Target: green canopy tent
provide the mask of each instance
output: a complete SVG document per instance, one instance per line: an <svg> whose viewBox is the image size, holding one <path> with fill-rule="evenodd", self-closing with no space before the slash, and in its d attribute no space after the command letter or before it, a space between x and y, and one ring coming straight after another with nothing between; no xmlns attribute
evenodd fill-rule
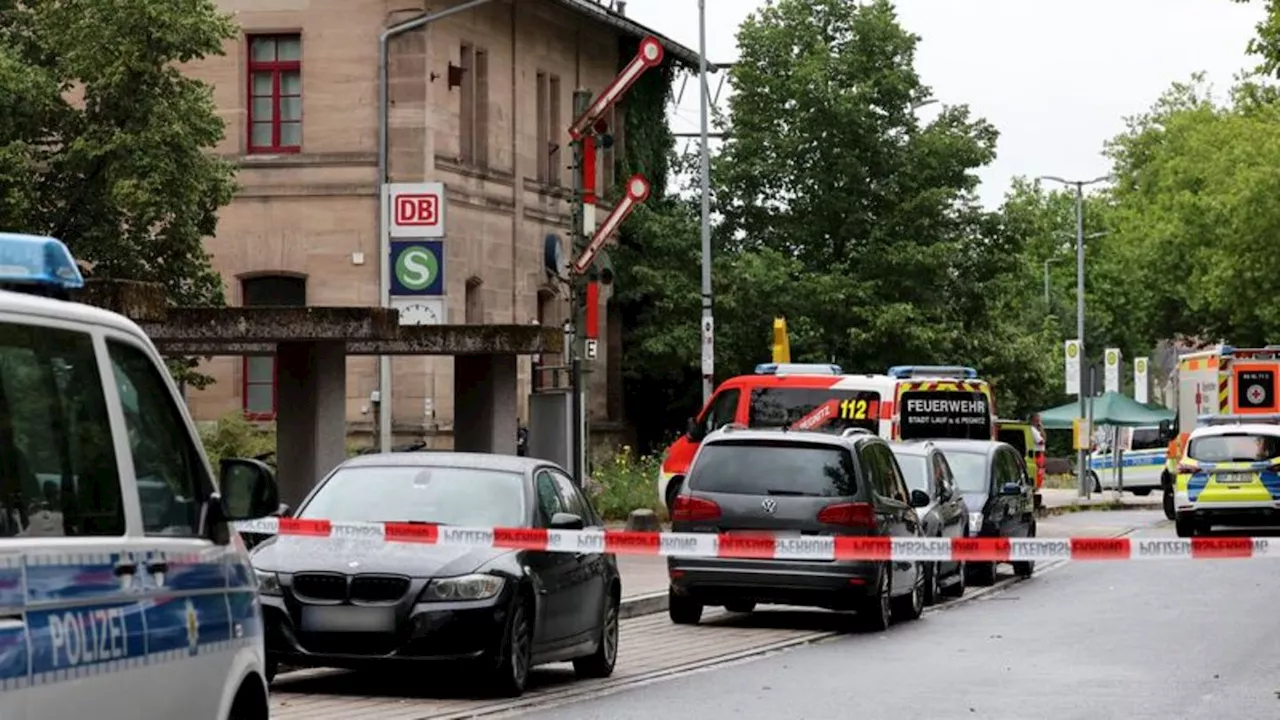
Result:
<svg viewBox="0 0 1280 720"><path fill-rule="evenodd" d="M1086 414L1092 402L1093 415L1092 419L1094 426L1112 425L1126 427L1155 426L1166 420L1173 422L1176 413L1167 409L1155 409L1137 402L1128 396L1112 391L1095 398L1086 398ZM1048 430L1068 430L1072 428L1073 421L1080 416L1079 402L1073 402L1060 406L1042 411L1040 417L1044 427Z"/></svg>

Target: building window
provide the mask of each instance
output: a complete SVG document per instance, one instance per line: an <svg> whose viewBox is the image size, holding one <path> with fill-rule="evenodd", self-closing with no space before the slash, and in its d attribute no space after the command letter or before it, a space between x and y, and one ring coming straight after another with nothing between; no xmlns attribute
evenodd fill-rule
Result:
<svg viewBox="0 0 1280 720"><path fill-rule="evenodd" d="M535 150L537 162L537 181L544 183L549 182L548 154L547 150L550 144L549 125L548 90L548 75L543 72L538 72L536 78L536 133Z"/></svg>
<svg viewBox="0 0 1280 720"><path fill-rule="evenodd" d="M301 145L302 98L301 93L301 37L296 35L259 35L249 37L249 107L248 114L249 136L249 151L255 153L286 153L299 152Z"/></svg>
<svg viewBox="0 0 1280 720"><path fill-rule="evenodd" d="M558 75L551 74L549 78L548 86L549 106L549 116L548 121L550 130L548 142L543 146L543 151L547 158L549 174L548 179L550 184L559 186L561 182L562 161L560 152L561 138L566 134L566 128L562 127L561 112L562 95L561 90L561 81Z"/></svg>
<svg viewBox="0 0 1280 720"><path fill-rule="evenodd" d="M488 117L489 109L488 56L487 51L465 43L460 47L460 65L462 72L460 91L460 158L463 162L478 166L488 166Z"/></svg>
<svg viewBox="0 0 1280 720"><path fill-rule="evenodd" d="M598 176L603 185L600 191L602 195L606 195L616 187L624 178L619 177L619 162L623 156L623 144L625 137L625 109L620 102L608 112L610 133L613 140L613 145L600 153L599 168Z"/></svg>
<svg viewBox="0 0 1280 720"><path fill-rule="evenodd" d="M242 371L242 406L246 418L253 420L274 420L277 412L277 390L278 370L275 356L248 356L244 358ZM242 305L246 307L293 307L306 305L306 280L300 277L270 275L243 279L242 284Z"/></svg>
<svg viewBox="0 0 1280 720"><path fill-rule="evenodd" d="M483 280L475 275L467 279L465 287L465 311L464 323L469 324L484 324L484 309L482 291Z"/></svg>

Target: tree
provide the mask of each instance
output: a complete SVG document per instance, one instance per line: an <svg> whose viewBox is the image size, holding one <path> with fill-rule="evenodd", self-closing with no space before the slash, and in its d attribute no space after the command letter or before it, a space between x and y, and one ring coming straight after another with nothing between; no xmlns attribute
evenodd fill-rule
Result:
<svg viewBox="0 0 1280 720"><path fill-rule="evenodd" d="M1191 82L1177 84L1148 112L1130 120L1128 129L1107 146L1117 174L1114 221L1119 240L1107 265L1124 271L1130 288L1121 298L1133 319L1128 333L1147 341L1184 336L1239 345L1267 344L1280 336L1280 310L1272 300L1280 290L1280 259L1274 252L1280 218L1280 105L1258 102L1246 85L1227 103L1217 103L1200 77Z"/></svg>
<svg viewBox="0 0 1280 720"><path fill-rule="evenodd" d="M215 232L217 210L230 201L234 188L234 167L209 153L224 135L209 86L182 74L178 65L222 52L222 42L234 36L236 28L211 0L0 0L0 228L57 236L89 267L91 276L162 282L175 305L206 305L223 303L222 280L211 268L202 240Z"/></svg>

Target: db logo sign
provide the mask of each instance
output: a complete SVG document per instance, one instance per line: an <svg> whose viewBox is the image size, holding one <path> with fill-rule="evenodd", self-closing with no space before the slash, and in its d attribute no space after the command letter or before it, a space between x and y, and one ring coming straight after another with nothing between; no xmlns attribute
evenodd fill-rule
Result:
<svg viewBox="0 0 1280 720"><path fill-rule="evenodd" d="M400 195L395 198L395 224L402 226L433 226L439 223L438 215L439 199L438 195L422 195Z"/></svg>
<svg viewBox="0 0 1280 720"><path fill-rule="evenodd" d="M445 186L441 183L395 183L387 186L387 194L390 236L397 238L442 238L445 234Z"/></svg>

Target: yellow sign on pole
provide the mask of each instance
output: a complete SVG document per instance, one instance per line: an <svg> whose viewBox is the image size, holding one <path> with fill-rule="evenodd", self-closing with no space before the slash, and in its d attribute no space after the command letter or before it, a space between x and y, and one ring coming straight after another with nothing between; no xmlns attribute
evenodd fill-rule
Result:
<svg viewBox="0 0 1280 720"><path fill-rule="evenodd" d="M790 353L788 336L785 318L781 317L776 317L773 326L773 334L774 338L772 352L772 358L774 363L790 363Z"/></svg>
<svg viewBox="0 0 1280 720"><path fill-rule="evenodd" d="M1073 445L1075 450L1087 450L1091 448L1091 431L1088 420L1081 418L1075 418L1073 421Z"/></svg>

